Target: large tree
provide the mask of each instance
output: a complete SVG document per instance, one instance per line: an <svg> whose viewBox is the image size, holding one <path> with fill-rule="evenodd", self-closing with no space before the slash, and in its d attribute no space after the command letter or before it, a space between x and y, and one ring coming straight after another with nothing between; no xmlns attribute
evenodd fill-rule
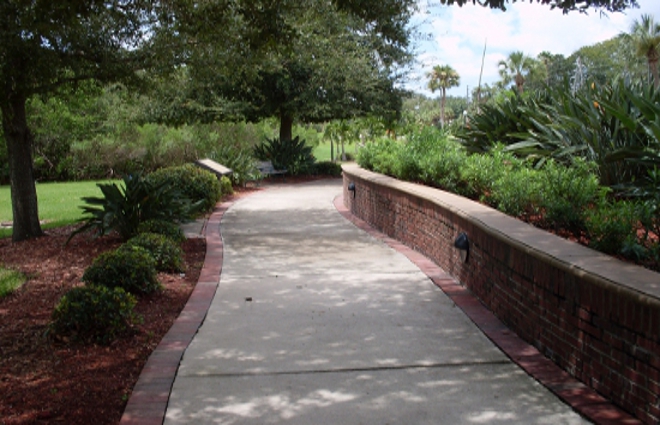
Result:
<svg viewBox="0 0 660 425"><path fill-rule="evenodd" d="M405 27L411 12L412 1L404 0L364 1L280 0L276 1L245 1L250 10L235 16L223 29L231 28L230 44L218 39L216 26L200 29L197 19L182 20L181 32L196 40L190 46L187 63L190 75L190 94L205 119L216 119L241 114L249 120L277 117L280 121L280 139L290 139L293 122L322 122L332 119L343 119L370 114L395 116L400 108L400 93L395 84L399 78L398 67L408 62L408 32ZM266 23L275 28L263 33Z"/></svg>
<svg viewBox="0 0 660 425"><path fill-rule="evenodd" d="M643 14L640 20L634 22L631 29L631 35L638 55L646 58L649 70L653 78L655 88L660 87L660 79L658 73L658 62L660 59L660 23L655 22L652 15Z"/></svg>
<svg viewBox="0 0 660 425"><path fill-rule="evenodd" d="M48 96L64 85L73 85L85 79L114 80L133 76L135 70L144 63L143 48L150 43L152 23L156 20L154 2L149 0L98 0L94 1L64 0L3 0L0 4L0 107L3 133L8 153L13 219L13 240L18 241L42 235L38 214L37 197L33 173L32 138L26 113L26 102L34 94Z"/></svg>
<svg viewBox="0 0 660 425"><path fill-rule="evenodd" d="M460 84L460 76L450 65L436 65L431 69L433 70L426 75L429 78L428 87L433 93L437 90L441 90L441 115L440 119L442 128L444 127L445 119L446 89L454 87L458 87Z"/></svg>

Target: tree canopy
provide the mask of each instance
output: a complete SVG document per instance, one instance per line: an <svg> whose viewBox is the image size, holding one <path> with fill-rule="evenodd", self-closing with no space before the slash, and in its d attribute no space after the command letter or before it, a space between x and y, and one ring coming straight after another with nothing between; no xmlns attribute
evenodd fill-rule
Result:
<svg viewBox="0 0 660 425"><path fill-rule="evenodd" d="M545 5L549 5L551 9L559 8L565 12L578 10L584 12L591 8L601 10L612 12L619 12L632 7L638 7L637 0L534 0L538 3ZM462 6L469 3L476 4L487 7L506 10L506 5L510 3L515 3L519 0L440 0L440 4L451 5L457 5Z"/></svg>

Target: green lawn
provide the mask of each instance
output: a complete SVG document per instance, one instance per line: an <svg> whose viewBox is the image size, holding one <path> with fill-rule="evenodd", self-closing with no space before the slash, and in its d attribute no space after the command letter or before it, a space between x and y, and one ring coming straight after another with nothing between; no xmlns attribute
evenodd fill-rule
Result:
<svg viewBox="0 0 660 425"><path fill-rule="evenodd" d="M330 161L331 159L330 142L322 142L314 148L313 153L314 157L316 158L317 162L326 161Z"/></svg>
<svg viewBox="0 0 660 425"><path fill-rule="evenodd" d="M6 269L0 266L0 299L10 294L17 288L22 285L25 281L25 277L20 273L12 270Z"/></svg>
<svg viewBox="0 0 660 425"><path fill-rule="evenodd" d="M331 148L329 140L328 142L322 142L317 146L313 149L313 154L318 162L323 161L331 161ZM355 145L345 145L345 150L347 154L351 154L355 158ZM335 158L339 156L338 152L341 148L340 146L334 145L335 154Z"/></svg>
<svg viewBox="0 0 660 425"><path fill-rule="evenodd" d="M95 196L102 196L101 191L96 185L98 181L51 183L36 184L40 220L47 222L41 227L46 228L57 227L73 223L83 215L80 207L83 203L80 197ZM10 192L9 186L0 186L0 222L12 222L12 214ZM11 229L0 229L0 237L6 237L11 235Z"/></svg>

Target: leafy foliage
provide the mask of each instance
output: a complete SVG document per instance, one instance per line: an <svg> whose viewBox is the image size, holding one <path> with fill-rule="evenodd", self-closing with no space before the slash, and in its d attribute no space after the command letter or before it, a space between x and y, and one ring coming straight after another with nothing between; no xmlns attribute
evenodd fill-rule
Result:
<svg viewBox="0 0 660 425"><path fill-rule="evenodd" d="M221 191L220 184L216 176L210 172L191 164L186 164L181 166L165 168L152 173L147 176L147 181L156 188L161 186L174 188L179 191L186 197L196 203L201 203L201 211L211 211L222 196Z"/></svg>
<svg viewBox="0 0 660 425"><path fill-rule="evenodd" d="M317 175L324 176L328 176L339 177L342 173L342 169L340 164L330 161L323 161L319 162L316 162L313 167L312 174Z"/></svg>
<svg viewBox="0 0 660 425"><path fill-rule="evenodd" d="M104 235L116 230L125 241L136 234L139 224L145 221L154 219L174 222L189 219L202 207L202 202L193 203L169 181L165 180L159 181L148 180L139 175L127 176L123 179L124 187L118 187L116 183L98 184L104 196L103 198L95 197L85 197L81 199L88 205L81 207L85 215L81 220L85 224L73 233L71 237L79 233L89 230L95 231L100 235Z"/></svg>
<svg viewBox="0 0 660 425"><path fill-rule="evenodd" d="M136 236L128 240L120 249L126 249L130 251L135 247L140 247L146 249L155 261L155 266L157 271L170 272L179 272L183 270L182 249L166 236L154 233L141 233Z"/></svg>
<svg viewBox="0 0 660 425"><path fill-rule="evenodd" d="M596 163L601 184L612 187L628 184L645 176L650 164L660 164L660 93L648 84L628 82L622 78L610 84L601 86L593 84L573 94L567 84L561 89L548 90L526 96L509 96L494 104L484 105L479 113L470 116L468 124L455 134L470 151L483 152L490 150L495 143L503 143L510 150L520 156L527 157L543 162L544 158L552 158L569 165L576 157Z"/></svg>
<svg viewBox="0 0 660 425"><path fill-rule="evenodd" d="M90 267L85 270L82 280L90 285L104 286L110 288L119 287L132 294L144 294L153 292L161 288L157 279L156 262L147 249L137 246L123 246L115 250L103 253L96 258Z"/></svg>
<svg viewBox="0 0 660 425"><path fill-rule="evenodd" d="M138 229L138 234L145 233L153 233L165 236L167 237L175 243L180 244L186 239L183 231L179 225L165 220L157 220L148 220L139 224Z"/></svg>
<svg viewBox="0 0 660 425"><path fill-rule="evenodd" d="M539 187L540 199L539 204L544 210L544 218L547 224L559 229L566 229L578 236L584 228L584 215L588 208L599 199L602 193L595 171L595 165L578 159L569 167L553 161L548 161L539 174L540 178Z"/></svg>
<svg viewBox="0 0 660 425"><path fill-rule="evenodd" d="M85 286L74 288L67 292L60 300L52 314L52 321L49 327L49 333L59 338L70 338L77 341L108 344L127 331L138 319L133 310L137 302L134 296L128 293L121 288L110 288L102 286Z"/></svg>
<svg viewBox="0 0 660 425"><path fill-rule="evenodd" d="M531 161L517 157L503 145L497 143L489 152L469 154L460 144L441 132L428 129L411 135L406 142L383 138L367 144L359 151L358 162L362 167L398 178L420 182L481 200L503 212L522 219L532 219L542 227L571 232L577 237L588 235L593 247L610 254L623 255L657 270L660 258L660 242L657 237L660 233L660 170L656 168L649 172L645 182L626 194L630 200L618 201L609 195L611 189L600 185L596 171L597 164L578 158L569 163L562 163L551 158L540 161Z"/></svg>
<svg viewBox="0 0 660 425"><path fill-rule="evenodd" d="M292 139L269 139L254 147L254 155L257 159L265 161L271 161L275 169L286 170L292 175L299 175L311 171L315 160L312 151L314 149L298 137Z"/></svg>

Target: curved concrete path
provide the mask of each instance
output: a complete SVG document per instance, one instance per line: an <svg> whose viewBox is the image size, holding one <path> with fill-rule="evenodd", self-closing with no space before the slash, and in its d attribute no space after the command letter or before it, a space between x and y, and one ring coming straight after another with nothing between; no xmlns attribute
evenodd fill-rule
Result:
<svg viewBox="0 0 660 425"><path fill-rule="evenodd" d="M428 276L404 256L343 218L332 203L341 192L341 181L335 180L277 186L238 200L222 217L221 231L225 247L220 282L206 318L184 354L171 391L165 419L166 425L193 424L504 424L578 424L586 421L507 358Z"/></svg>

